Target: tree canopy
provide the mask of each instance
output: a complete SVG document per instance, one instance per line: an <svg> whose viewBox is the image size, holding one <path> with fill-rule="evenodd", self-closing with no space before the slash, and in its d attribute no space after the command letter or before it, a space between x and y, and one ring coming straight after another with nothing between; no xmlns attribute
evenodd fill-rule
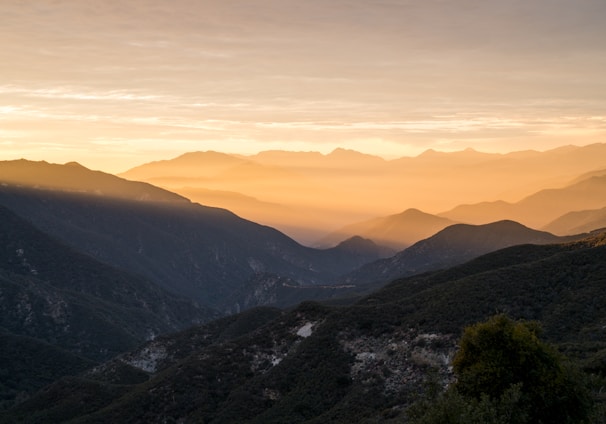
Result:
<svg viewBox="0 0 606 424"><path fill-rule="evenodd" d="M540 327L535 321L515 321L502 314L493 317L486 321L465 328L460 343L460 347L453 360L453 367L457 380L444 395L426 403L426 408L420 412L417 408L417 423L461 423L466 422L503 423L581 423L586 421L590 408L590 398L581 374L553 347L539 339Z"/></svg>

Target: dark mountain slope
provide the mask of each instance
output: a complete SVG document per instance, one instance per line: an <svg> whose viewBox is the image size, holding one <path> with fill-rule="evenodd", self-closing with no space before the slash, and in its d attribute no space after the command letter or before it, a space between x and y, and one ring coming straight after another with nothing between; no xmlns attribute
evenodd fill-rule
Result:
<svg viewBox="0 0 606 424"><path fill-rule="evenodd" d="M531 243L536 244L544 244L567 240L548 233L534 230L512 221L502 221L489 224L479 225L456 224L448 227L432 236L415 244L390 258L380 260L366 265L346 276L342 282L359 285L378 282L386 282L397 278L448 267L459 264L486 253L514 245Z"/></svg>
<svg viewBox="0 0 606 424"><path fill-rule="evenodd" d="M395 422L403 418L402 410L422 391L430 368L443 383L451 381L449 369L458 338L464 326L484 319L498 311L508 313L511 317L538 320L543 324L545 339L557 344L576 360L581 360L587 370L604 370L606 311L606 236L602 234L586 241L559 245L531 245L515 246L486 255L454 268L395 281L383 289L350 307L332 308L306 302L290 312L279 313L263 310L250 311L245 319L258 322L226 338L207 325L152 342L78 379L59 382L5 415L4 422L19 422L35 416L39 420L60 416L66 421L72 417L74 423L183 421L218 423L304 423ZM84 382L97 381L94 391L104 391L120 364L148 373L149 380L124 386L102 405L85 406L86 412L67 409L85 390L66 396L56 403L57 394L69 393L69 387L84 387Z"/></svg>
<svg viewBox="0 0 606 424"><path fill-rule="evenodd" d="M42 339L86 356L96 358L105 358L155 334L164 333L215 318L217 313L169 294L149 281L98 262L92 258L74 251L44 234L6 209L0 206L0 279L3 289L1 301L2 312L0 325L11 332ZM97 337L105 331L112 333L112 337L105 339Z"/></svg>
<svg viewBox="0 0 606 424"><path fill-rule="evenodd" d="M66 375L72 375L80 373L93 366L96 362L85 358L38 339L10 334L0 334L0 412L9 407L15 402L21 402L29 397L33 393Z"/></svg>
<svg viewBox="0 0 606 424"><path fill-rule="evenodd" d="M186 202L158 202L121 199L98 195L21 187L6 184L0 187L0 203L22 216L44 231L101 261L146 277L173 293L191 298L205 305L231 311L240 307L227 302L252 280L258 280L258 275L269 273L292 279L303 285L324 285L334 283L339 276L379 257L379 252L356 252L342 248L319 250L303 247L277 230L242 219L226 210ZM38 168L38 179L45 180L44 168ZM121 180L127 188L132 182Z"/></svg>
<svg viewBox="0 0 606 424"><path fill-rule="evenodd" d="M603 341L606 329L601 327L601 321L606 318L604 310L600 310L606 303L602 293L606 288L606 232L575 242L542 246L534 245L515 246L487 254L457 267L395 281L380 291L368 297L363 303L372 304L397 303L408 309L415 303L424 306L412 308L409 318L430 326L441 332L454 331L464 325L480 320L496 311L506 313L514 317L540 321L549 340L570 345L593 345L592 349L578 351L586 358L596 354L595 348L605 349L606 345Z"/></svg>
<svg viewBox="0 0 606 424"><path fill-rule="evenodd" d="M0 206L0 326L5 331L0 372L5 377L0 385L1 402L9 402L14 396L26 394L63 375L78 372L95 361L107 359L159 334L171 332L214 319L218 313L170 294L149 281L103 264L60 243L40 231L5 208Z"/></svg>

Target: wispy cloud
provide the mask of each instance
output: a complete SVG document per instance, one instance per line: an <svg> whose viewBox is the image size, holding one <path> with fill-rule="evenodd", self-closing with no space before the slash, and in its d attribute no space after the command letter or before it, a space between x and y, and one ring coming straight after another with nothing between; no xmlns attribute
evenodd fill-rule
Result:
<svg viewBox="0 0 606 424"><path fill-rule="evenodd" d="M603 112L606 108L606 28L606 2L601 0L421 1L308 0L218 1L210 0L141 1L83 0L69 2L4 0L0 4L0 115L4 130L0 138L20 133L22 145L38 142L46 130L47 137L89 147L93 138L145 140L162 150L171 142L180 148L197 150L223 142L223 146L325 149L338 143L346 147L368 145L365 151L392 151L402 145L402 152L440 146L459 147L466 143L505 150L519 146L548 147L568 136L575 143L588 143L604 137ZM130 149L141 149L145 143L133 142Z"/></svg>

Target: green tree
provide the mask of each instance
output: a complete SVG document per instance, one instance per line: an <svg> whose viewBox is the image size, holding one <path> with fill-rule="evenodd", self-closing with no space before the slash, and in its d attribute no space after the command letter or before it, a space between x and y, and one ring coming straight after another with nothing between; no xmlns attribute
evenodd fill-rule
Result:
<svg viewBox="0 0 606 424"><path fill-rule="evenodd" d="M467 327L462 336L459 350L453 359L453 367L457 380L446 392L411 409L413 422L418 424L453 423L490 423L507 424L538 423L542 424L561 423L586 423L590 408L590 396L581 373L551 346L539 339L540 326L534 322L512 320L505 315L497 315L484 322Z"/></svg>
<svg viewBox="0 0 606 424"><path fill-rule="evenodd" d="M589 395L583 384L581 375L551 346L539 339L540 327L536 322L514 321L502 314L491 318L486 322L476 324L466 328L460 342L460 348L453 361L453 367L457 378L456 389L464 396L480 399L484 395L488 395L491 400L500 399L502 395L514 385L519 385L522 393L522 399L528 408L531 422L554 423L579 422L586 418L588 409Z"/></svg>

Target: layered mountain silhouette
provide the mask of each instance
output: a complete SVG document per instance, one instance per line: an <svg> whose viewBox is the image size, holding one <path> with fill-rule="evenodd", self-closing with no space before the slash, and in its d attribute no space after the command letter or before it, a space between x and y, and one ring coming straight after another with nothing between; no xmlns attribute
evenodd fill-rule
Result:
<svg viewBox="0 0 606 424"><path fill-rule="evenodd" d="M493 202L485 202L473 205L462 205L439 215L444 217L462 222L478 224L504 219L511 219L536 228L542 227L559 217L569 212L590 209L594 209L606 206L606 176L593 176L563 188L542 190L515 203L508 203L503 201Z"/></svg>
<svg viewBox="0 0 606 424"><path fill-rule="evenodd" d="M511 212L507 206L547 188L562 187L581 175L589 176L588 171L605 169L606 143L580 147L568 146L544 152L528 151L499 154L482 153L469 149L460 152L444 153L430 150L418 156L388 160L340 148L330 153L269 151L250 156L230 155L213 152L192 152L170 160L141 165L122 174L125 178L153 183L186 196L200 203L230 209L242 217L277 228L305 244L312 245L325 235L344 225L392 215L393 211L414 208L433 214L452 210L459 205L473 205L483 202L491 202L476 213L461 213L457 210L443 216L455 221L479 224L508 218L537 228L568 212L603 207L571 203L567 209L557 208L558 214L542 218L533 206L531 212L514 207ZM221 198L212 192L233 193Z"/></svg>
<svg viewBox="0 0 606 424"><path fill-rule="evenodd" d="M134 200L97 194L96 180L91 181L81 167L68 166L61 167L62 172L77 171L70 183L70 191L22 187L17 186L14 179L0 186L0 203L31 222L37 227L75 248L111 265L145 277L174 294L187 297L207 306L230 312L239 310L242 306L229 303L236 293L241 295L242 288L250 286L250 281L259 281L259 274L275 274L295 281L302 285L323 286L336 283L339 276L382 256L382 248L351 249L347 244L330 249L321 250L304 247L278 231L243 219L226 210L202 206L185 200L166 202L153 201L146 197ZM43 181L53 177L45 175L49 168L44 164L22 162ZM142 184L108 176L103 177L91 171L92 175L109 179L125 191Z"/></svg>
<svg viewBox="0 0 606 424"><path fill-rule="evenodd" d="M340 148L327 155L311 152L265 152L249 157L201 151L138 167L123 174L134 181L87 169L76 163L61 165L20 160L0 164L0 422L162 422L167 420L224 423L398 421L426 384L430 367L441 385L452 383L451 361L462 327L499 312L542 322L547 339L559 345L591 372L606 373L604 345L606 242L603 232L563 237L527 227L548 228L559 235L585 233L604 226L606 144L581 147L570 146L543 153L530 151L499 155L468 151L450 153L428 151L418 157L387 160ZM342 228L325 238L326 249L307 248L276 229L245 219L222 207L229 205L281 225L311 242L325 229ZM467 203L439 216L420 211L441 209Z"/></svg>
<svg viewBox="0 0 606 424"><path fill-rule="evenodd" d="M597 229L606 228L606 207L599 209L570 212L558 218L547 225L543 229L550 232L561 235L572 234L578 234L586 232L590 232Z"/></svg>
<svg viewBox="0 0 606 424"><path fill-rule="evenodd" d="M400 421L406 419L406 409L426 387L429 366L433 369L434 380L443 385L453 382L450 363L463 327L485 319L500 310L515 319L538 320L543 326L542 338L563 348L588 371L603 372L606 310L606 237L602 234L576 243L516 246L494 252L453 268L398 280L351 306L329 307L307 302L289 311L264 308L252 310L174 335L159 338L76 377L60 380L3 415L1 422L20 422L32 417L45 421L161 423L165 420L224 423L321 422Z"/></svg>
<svg viewBox="0 0 606 424"><path fill-rule="evenodd" d="M409 246L415 242L430 236L450 225L456 223L449 219L425 213L417 209L409 209L401 213L384 217L368 220L346 226L328 235L318 242L319 246L329 245L333 245L346 238L356 235L372 240L379 244L387 246L396 250L401 250Z"/></svg>

